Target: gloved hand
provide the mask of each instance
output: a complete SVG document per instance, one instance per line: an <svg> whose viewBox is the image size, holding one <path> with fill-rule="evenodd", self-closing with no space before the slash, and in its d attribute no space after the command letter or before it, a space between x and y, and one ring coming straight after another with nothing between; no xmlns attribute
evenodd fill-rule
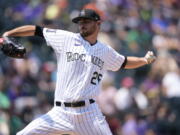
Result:
<svg viewBox="0 0 180 135"><path fill-rule="evenodd" d="M10 57L17 58L24 58L26 54L26 48L22 46L22 45L15 40L15 38L9 37L2 37L4 38L0 38L1 50L5 55Z"/></svg>

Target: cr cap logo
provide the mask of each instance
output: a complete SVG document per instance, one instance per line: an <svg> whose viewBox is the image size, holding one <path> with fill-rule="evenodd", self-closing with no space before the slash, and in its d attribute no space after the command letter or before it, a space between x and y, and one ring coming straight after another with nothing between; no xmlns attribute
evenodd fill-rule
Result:
<svg viewBox="0 0 180 135"><path fill-rule="evenodd" d="M81 11L80 14L81 16L85 16L85 11Z"/></svg>

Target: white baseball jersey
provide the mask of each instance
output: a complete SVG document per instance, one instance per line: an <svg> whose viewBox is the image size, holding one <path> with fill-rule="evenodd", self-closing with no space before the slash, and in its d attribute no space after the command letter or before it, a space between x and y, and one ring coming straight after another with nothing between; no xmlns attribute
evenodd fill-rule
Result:
<svg viewBox="0 0 180 135"><path fill-rule="evenodd" d="M99 92L100 88L100 82L102 78L103 74L106 70L110 70L115 71L119 69L124 61L125 57L119 54L112 48L97 41L97 44L92 45L87 41L78 33L74 33L66 31L44 28L43 30L43 34L48 45L52 47L56 53L57 59L57 78L55 94L55 101L60 101L73 102L93 98L97 96Z"/></svg>

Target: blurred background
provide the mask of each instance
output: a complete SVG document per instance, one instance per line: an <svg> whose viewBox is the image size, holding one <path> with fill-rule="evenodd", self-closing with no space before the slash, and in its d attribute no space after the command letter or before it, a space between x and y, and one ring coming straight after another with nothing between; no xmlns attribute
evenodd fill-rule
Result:
<svg viewBox="0 0 180 135"><path fill-rule="evenodd" d="M0 0L0 36L6 31L19 26L29 24L39 25L52 28L58 28L68 30L73 32L77 32L77 26L71 22L71 18L76 15L83 8L90 8L94 9L100 14L103 21L101 27L101 31L98 38L102 42L111 46L123 55L130 56L144 56L147 50L151 50L155 52L157 59L154 63L137 69L129 70L122 69L116 72L107 72L104 76L102 82L102 91L97 100L107 120L114 135L180 135L180 55L180 0ZM28 50L27 58L22 60L7 57L0 52L0 135L14 135L31 121L50 110L53 106L53 100L56 78L56 58L51 48L46 46L45 41L37 37L17 38Z"/></svg>

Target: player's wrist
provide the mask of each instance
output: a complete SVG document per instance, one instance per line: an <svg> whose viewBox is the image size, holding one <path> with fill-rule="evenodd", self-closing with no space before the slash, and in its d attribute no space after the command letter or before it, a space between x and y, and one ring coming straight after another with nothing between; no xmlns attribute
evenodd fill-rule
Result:
<svg viewBox="0 0 180 135"><path fill-rule="evenodd" d="M3 37L8 37L9 36L9 32L5 32L2 36Z"/></svg>
<svg viewBox="0 0 180 135"><path fill-rule="evenodd" d="M147 61L149 60L145 57L143 57L144 62L146 65L151 63L149 62L151 61Z"/></svg>

